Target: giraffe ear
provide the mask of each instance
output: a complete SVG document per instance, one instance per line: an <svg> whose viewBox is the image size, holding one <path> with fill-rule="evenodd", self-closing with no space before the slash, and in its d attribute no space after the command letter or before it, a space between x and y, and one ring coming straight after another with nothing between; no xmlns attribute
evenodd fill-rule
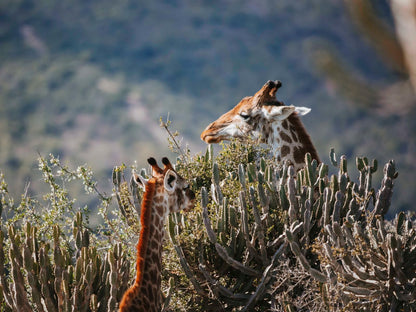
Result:
<svg viewBox="0 0 416 312"><path fill-rule="evenodd" d="M304 107L295 107L295 111L298 115L302 116L308 114L311 110L310 108Z"/></svg>
<svg viewBox="0 0 416 312"><path fill-rule="evenodd" d="M149 181L145 179L145 178L140 175L136 174L136 173L133 169L133 178L136 184L140 187L144 189L145 189L146 186L148 182Z"/></svg>
<svg viewBox="0 0 416 312"><path fill-rule="evenodd" d="M164 188L169 192L173 192L175 188L177 180L177 175L173 170L169 169L166 173L164 179Z"/></svg>
<svg viewBox="0 0 416 312"><path fill-rule="evenodd" d="M295 111L295 107L293 106L286 106L282 105L284 106L271 106L271 108L268 112L269 117L274 119L277 120L283 120L287 118L289 116Z"/></svg>

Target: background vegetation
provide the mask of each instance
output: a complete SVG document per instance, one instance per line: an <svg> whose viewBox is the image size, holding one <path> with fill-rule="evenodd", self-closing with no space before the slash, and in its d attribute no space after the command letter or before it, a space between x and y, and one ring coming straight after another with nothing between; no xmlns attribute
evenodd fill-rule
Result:
<svg viewBox="0 0 416 312"><path fill-rule="evenodd" d="M304 121L323 159L331 147L349 157L368 155L384 163L393 157L401 174L395 199L397 204L390 214L410 208L408 204L416 199L412 180L415 167L415 102L400 44L395 33L392 11L387 1L359 0L355 1L289 0L255 2L246 0L222 1L116 1L56 1L8 0L0 2L0 167L8 179L10 191L17 196L27 187L28 192L34 192L37 179L35 158L38 152L43 156L51 152L65 160L78 164L89 163L100 178L108 177L112 166L119 163L131 163L151 155L162 155L169 152L165 147L165 135L158 125L159 116L169 116L193 151L204 150L198 136L206 125L238 102L242 97L253 94L268 79L280 79L284 84L277 97L286 103L311 107L313 112L305 117ZM103 188L110 189L109 183L101 182Z"/></svg>

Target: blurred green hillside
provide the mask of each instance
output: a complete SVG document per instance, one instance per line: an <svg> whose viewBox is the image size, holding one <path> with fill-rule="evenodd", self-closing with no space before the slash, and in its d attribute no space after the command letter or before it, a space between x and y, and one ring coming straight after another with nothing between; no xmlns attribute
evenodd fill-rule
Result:
<svg viewBox="0 0 416 312"><path fill-rule="evenodd" d="M132 164L134 160L169 154L165 131L159 127L159 117L169 115L174 129L179 131L195 153L205 149L198 136L207 124L232 107L243 97L254 93L269 79L283 81L283 86L277 96L287 104L312 107L312 113L302 118L324 161L331 146L352 160L357 156L365 155L382 163L395 158L400 175L392 205L397 211L407 209L410 202L416 200L414 176L416 166L415 125L416 109L414 98L403 109L401 97L395 97L395 86L406 77L395 71L364 35L343 2L334 0L196 1L185 0L167 1L107 1L3 0L0 5L0 169L4 172L13 192L19 195L28 181L37 180L35 167L37 155L52 153L75 166L87 162L103 181L108 180L112 167L121 163ZM394 29L387 1L373 1L373 7L388 28Z"/></svg>

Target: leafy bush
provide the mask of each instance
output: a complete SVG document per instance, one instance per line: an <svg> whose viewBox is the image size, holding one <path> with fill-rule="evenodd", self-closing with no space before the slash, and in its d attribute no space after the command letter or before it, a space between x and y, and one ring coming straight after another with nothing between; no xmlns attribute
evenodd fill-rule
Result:
<svg viewBox="0 0 416 312"><path fill-rule="evenodd" d="M83 165L72 172L57 159L51 155L48 160L39 156L39 168L42 173L44 182L50 187L50 191L41 198L24 194L18 206L9 194L6 181L1 175L0 202L0 210L2 214L0 238L0 303L1 311L115 311L118 304L130 281L130 264L131 260L117 241L113 240L108 228L110 221L95 230L90 227L88 208L81 209L75 208L75 199L70 198L66 186L72 180L82 181L87 193L95 192L101 199L104 211L110 206L111 198L99 192L92 178L92 172Z"/></svg>
<svg viewBox="0 0 416 312"><path fill-rule="evenodd" d="M194 210L186 214L178 213L169 216L167 227L169 241L165 243L162 285L165 297L163 311L322 311L359 310L368 311L411 310L416 308L415 286L416 240L414 216L402 213L391 221L383 219L390 206L393 184L397 176L393 160L386 164L380 189L376 191L372 185L372 176L378 169L376 160L371 163L365 158L357 158L358 182L351 181L345 156L338 159L331 152L331 161L338 169L338 174L329 176L328 164L318 164L307 155L305 168L296 173L291 166L275 164L266 150L254 143L230 142L215 157L210 146L204 155L191 156L189 150L180 154L175 169L190 182L199 199ZM0 267L2 310L9 311L19 308L23 311L65 311L76 308L81 302L85 311L114 311L123 292L133 280L136 242L138 237L141 194L134 183L125 178L126 166L115 167L112 178L114 186L111 196L100 192L90 170L84 166L71 170L52 155L48 160L41 157L38 162L50 192L41 198L24 195L17 206L8 194L6 182L2 179L0 192L2 209ZM102 223L94 229L90 223L91 212L87 208L79 209L64 187L73 180L83 184L87 192L99 197Z"/></svg>

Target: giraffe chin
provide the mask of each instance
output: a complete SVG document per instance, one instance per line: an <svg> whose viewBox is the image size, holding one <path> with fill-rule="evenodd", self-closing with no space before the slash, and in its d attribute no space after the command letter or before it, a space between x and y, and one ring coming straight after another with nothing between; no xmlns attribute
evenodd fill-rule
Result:
<svg viewBox="0 0 416 312"><path fill-rule="evenodd" d="M218 136L206 134L207 135L202 134L201 137L202 140L208 144L216 144L222 141L228 139L222 136Z"/></svg>

